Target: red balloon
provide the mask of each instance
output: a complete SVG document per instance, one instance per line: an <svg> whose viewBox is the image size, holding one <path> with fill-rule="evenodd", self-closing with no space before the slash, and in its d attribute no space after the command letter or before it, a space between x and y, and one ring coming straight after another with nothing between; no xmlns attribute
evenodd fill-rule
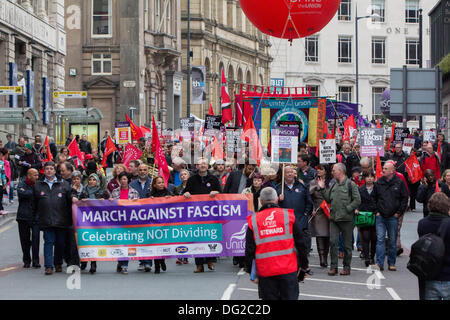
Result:
<svg viewBox="0 0 450 320"><path fill-rule="evenodd" d="M335 14L339 7L341 0L240 0L241 7L248 19L262 32L274 37L282 38L290 40L311 35L318 32L326 26Z"/></svg>

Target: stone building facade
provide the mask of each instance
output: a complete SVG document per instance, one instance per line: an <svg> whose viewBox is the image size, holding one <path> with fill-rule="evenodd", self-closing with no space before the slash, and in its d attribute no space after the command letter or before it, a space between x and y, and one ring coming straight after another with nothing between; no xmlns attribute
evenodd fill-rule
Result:
<svg viewBox="0 0 450 320"><path fill-rule="evenodd" d="M23 86L24 94L16 97L0 95L0 140L6 142L5 135L10 132L15 140L22 134L33 138L35 134L48 135L54 138L58 131L52 110L63 107L62 103L52 101L51 92L64 89L64 71L66 48L66 34L64 30L64 0L0 0L0 86ZM44 94L50 97L44 104Z"/></svg>
<svg viewBox="0 0 450 320"><path fill-rule="evenodd" d="M66 68L66 90L88 91L88 98L81 102L83 107L99 109L103 117L98 124L98 139L100 140L105 130L114 131L115 122L125 122L125 114L129 115L136 124L149 126L154 115L156 121L161 121L163 128L174 126L181 114L181 30L180 9L179 0L67 0L65 5L68 23L66 27L68 39L68 50ZM66 107L80 108L80 101L66 101ZM79 15L80 21L74 18Z"/></svg>
<svg viewBox="0 0 450 320"><path fill-rule="evenodd" d="M208 112L211 101L215 114L220 114L220 94L221 70L224 69L231 97L234 101L233 92L238 89L240 84L263 85L268 86L270 77L270 65L271 61L269 37L259 32L247 18L241 8L238 0L190 0L191 49L193 56L191 60L191 66L206 66L206 104L191 105L191 113L203 119ZM181 15L182 21L183 71L187 73L187 1L182 1ZM183 101L183 117L187 116L186 101ZM183 88L183 96L186 97L186 82Z"/></svg>

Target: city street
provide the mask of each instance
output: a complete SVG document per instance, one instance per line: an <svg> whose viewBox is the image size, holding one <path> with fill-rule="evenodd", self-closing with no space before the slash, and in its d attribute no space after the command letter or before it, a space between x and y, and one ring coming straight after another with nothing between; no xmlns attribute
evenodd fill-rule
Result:
<svg viewBox="0 0 450 320"><path fill-rule="evenodd" d="M219 258L215 272L207 271L202 274L194 274L193 259L189 259L189 265L176 265L174 259L166 260L168 270L159 274L141 272L137 271L138 262L131 262L128 275L115 273L116 262L99 262L96 275L88 274L89 265L81 274L80 289L67 289L67 281L70 277L65 271L48 276L44 276L44 269L23 269L17 224L14 220L0 226L0 242L2 246L0 253L0 299L45 299L87 299L109 299L138 300L142 299L159 300L258 300L257 286L249 281L249 275L232 264L232 258ZM410 245L417 239L416 230L418 221L422 217L421 206L417 206L419 211L407 213L402 226L402 240L405 251L397 261L398 271L368 272L359 256L359 252L353 250L352 271L351 276L341 276L329 277L326 269L320 268L314 240L313 244L314 250L310 256L310 266L314 274L306 278L305 282L300 285L300 300L418 300L418 287L416 277L406 269ZM41 264L43 264L42 250L43 243L41 238ZM17 204L6 208L12 212ZM5 223L4 217L0 222Z"/></svg>

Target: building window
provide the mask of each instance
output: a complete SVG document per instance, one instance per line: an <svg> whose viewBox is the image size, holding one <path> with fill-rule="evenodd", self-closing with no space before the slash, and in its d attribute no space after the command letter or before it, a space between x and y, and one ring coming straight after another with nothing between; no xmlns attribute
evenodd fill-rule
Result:
<svg viewBox="0 0 450 320"><path fill-rule="evenodd" d="M352 61L351 55L352 49L352 38L347 36L339 36L338 43L338 62L345 63L351 63Z"/></svg>
<svg viewBox="0 0 450 320"><path fill-rule="evenodd" d="M172 21L171 20L172 9L171 0L169 0L167 3L167 10L166 14L167 22L167 33L170 34L171 34L172 30L171 25Z"/></svg>
<svg viewBox="0 0 450 320"><path fill-rule="evenodd" d="M305 61L310 62L317 62L319 61L318 52L318 37L316 36L312 36L310 37L306 37L305 40Z"/></svg>
<svg viewBox="0 0 450 320"><path fill-rule="evenodd" d="M149 0L144 0L144 30L148 30L149 28Z"/></svg>
<svg viewBox="0 0 450 320"><path fill-rule="evenodd" d="M346 102L351 102L352 100L352 94L353 88L350 86L339 86L339 101Z"/></svg>
<svg viewBox="0 0 450 320"><path fill-rule="evenodd" d="M95 75L111 75L112 73L112 59L111 54L100 54L94 53L92 56L92 74Z"/></svg>
<svg viewBox="0 0 450 320"><path fill-rule="evenodd" d="M111 13L111 0L92 0L92 36L111 36L112 32L111 25L112 14Z"/></svg>
<svg viewBox="0 0 450 320"><path fill-rule="evenodd" d="M341 21L350 21L351 19L351 0L342 0L339 7L338 12L338 20Z"/></svg>
<svg viewBox="0 0 450 320"><path fill-rule="evenodd" d="M386 54L385 53L385 39L374 38L373 40L372 38L372 63L377 64L384 64L386 63L385 58Z"/></svg>
<svg viewBox="0 0 450 320"><path fill-rule="evenodd" d="M307 88L308 86L311 93L311 96L314 97L319 97L320 95L320 86L318 85L307 85Z"/></svg>
<svg viewBox="0 0 450 320"><path fill-rule="evenodd" d="M408 39L407 41L406 39L406 64L409 65L418 65L419 63L419 40L412 39Z"/></svg>
<svg viewBox="0 0 450 320"><path fill-rule="evenodd" d="M382 96L383 92L387 89L384 87L373 87L372 90L372 113L376 115L382 114L381 105L380 105L382 98Z"/></svg>
<svg viewBox="0 0 450 320"><path fill-rule="evenodd" d="M372 22L385 22L385 0L372 0L372 15L379 15L375 17L372 17Z"/></svg>
<svg viewBox="0 0 450 320"><path fill-rule="evenodd" d="M405 17L405 22L408 23L419 23L419 0L406 0Z"/></svg>

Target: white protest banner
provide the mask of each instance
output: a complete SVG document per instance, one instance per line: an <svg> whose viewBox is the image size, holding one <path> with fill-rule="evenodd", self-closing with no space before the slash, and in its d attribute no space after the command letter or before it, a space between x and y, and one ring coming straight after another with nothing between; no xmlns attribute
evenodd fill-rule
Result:
<svg viewBox="0 0 450 320"><path fill-rule="evenodd" d="M415 141L413 138L405 138L403 142L403 146L402 148L405 153L410 154L413 147L414 147Z"/></svg>
<svg viewBox="0 0 450 320"><path fill-rule="evenodd" d="M274 163L297 163L298 145L298 128L280 127L274 127L271 131L271 161Z"/></svg>
<svg viewBox="0 0 450 320"><path fill-rule="evenodd" d="M336 163L336 144L335 139L327 139L323 140L319 140L319 148L320 164L329 164Z"/></svg>
<svg viewBox="0 0 450 320"><path fill-rule="evenodd" d="M377 156L377 149L381 157L385 156L384 155L384 128L362 128L360 132L360 138L359 142L360 146L360 155L363 157L368 157Z"/></svg>
<svg viewBox="0 0 450 320"><path fill-rule="evenodd" d="M436 139L436 132L432 130L425 130L424 133L423 137L423 141L433 142L434 143Z"/></svg>

